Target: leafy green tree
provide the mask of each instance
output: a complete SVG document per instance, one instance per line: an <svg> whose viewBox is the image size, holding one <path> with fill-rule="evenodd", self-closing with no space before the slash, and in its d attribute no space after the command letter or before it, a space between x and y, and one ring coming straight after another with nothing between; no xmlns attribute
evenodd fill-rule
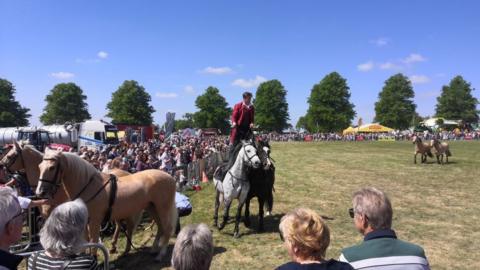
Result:
<svg viewBox="0 0 480 270"><path fill-rule="evenodd" d="M301 116L298 120L296 126L295 126L297 130L303 129L306 130L307 128L306 118L305 116Z"/></svg>
<svg viewBox="0 0 480 270"><path fill-rule="evenodd" d="M134 80L126 80L116 91L112 93L112 99L107 105L107 109L108 111L107 116L111 118L113 123L118 124L116 123L135 125L152 125L153 119L152 115L156 110L150 105L151 97L144 87L138 84L138 82Z"/></svg>
<svg viewBox="0 0 480 270"><path fill-rule="evenodd" d="M184 114L182 119L179 119L175 120L175 123L174 130L179 130L187 128L192 128L194 127L193 114L191 113L187 113L185 114Z"/></svg>
<svg viewBox="0 0 480 270"><path fill-rule="evenodd" d="M270 132L273 131L281 132L285 129L289 127L288 120L289 120L288 105L286 98L287 92L279 80L270 80L260 84L256 92L256 95L253 103L255 107L255 123L261 130Z"/></svg>
<svg viewBox="0 0 480 270"><path fill-rule="evenodd" d="M375 113L376 113L374 121L391 128L402 130L409 128L416 113L415 112L416 106L413 101L414 93L411 83L407 77L400 73L395 75L394 75L387 79L383 88L379 95L379 99L375 104Z"/></svg>
<svg viewBox="0 0 480 270"><path fill-rule="evenodd" d="M198 96L195 102L196 107L200 110L194 113L193 118L195 126L199 128L215 128L220 129L224 133L226 133L229 127L229 123L228 119L232 111L229 107L224 97L220 94L218 89L214 87L210 86L205 90L204 94Z"/></svg>
<svg viewBox="0 0 480 270"><path fill-rule="evenodd" d="M448 86L447 85L443 86L441 95L437 98L436 113L436 117L442 117L446 119L462 120L467 123L476 123L479 119L479 112L477 109L478 100L471 94L474 89L472 89L470 84L464 80L462 76L455 76L450 82Z"/></svg>
<svg viewBox="0 0 480 270"><path fill-rule="evenodd" d="M29 114L30 109L21 106L18 101L15 100L15 94L16 90L12 83L5 79L0 79L0 127L24 126L28 126L29 124L28 118L32 115Z"/></svg>
<svg viewBox="0 0 480 270"><path fill-rule="evenodd" d="M40 117L40 121L45 125L56 124L62 124L66 122L82 122L91 118L91 116L88 111L88 104L85 102L87 98L82 89L74 83L61 83L54 86L54 87L46 97L45 100L47 104L44 109L43 113Z"/></svg>
<svg viewBox="0 0 480 270"><path fill-rule="evenodd" d="M349 101L350 97L350 91L345 79L341 75L336 72L332 72L324 77L319 83L313 86L310 96L308 99L309 107L306 116L305 116L306 128L309 132L337 132L342 130L349 126L356 114L354 110L354 105Z"/></svg>

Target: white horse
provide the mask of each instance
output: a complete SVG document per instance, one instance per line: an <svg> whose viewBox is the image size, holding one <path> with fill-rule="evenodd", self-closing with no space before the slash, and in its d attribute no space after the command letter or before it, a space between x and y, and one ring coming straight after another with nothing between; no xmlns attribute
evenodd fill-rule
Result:
<svg viewBox="0 0 480 270"><path fill-rule="evenodd" d="M213 179L216 190L214 224L220 230L222 230L227 222L229 217L229 209L234 198L239 200L236 216L234 233L234 237L239 237L239 224L241 217L242 208L245 203L250 187L249 181L247 178L247 167L260 168L261 162L257 154L257 151L254 145L250 142L242 141L237 147L235 153L238 153L234 164L225 175L222 183L221 175L219 179L218 171L221 167L217 168L216 172ZM218 226L218 211L222 197L224 202L224 214L222 223Z"/></svg>

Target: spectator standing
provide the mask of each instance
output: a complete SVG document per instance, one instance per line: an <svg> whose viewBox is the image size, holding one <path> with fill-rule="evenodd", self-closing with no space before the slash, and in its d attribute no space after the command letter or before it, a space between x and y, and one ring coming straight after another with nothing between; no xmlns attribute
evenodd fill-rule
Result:
<svg viewBox="0 0 480 270"><path fill-rule="evenodd" d="M172 255L172 267L176 270L209 270L212 259L214 250L212 233L206 224L199 224L197 225L189 225L182 229L178 235L175 244Z"/></svg>
<svg viewBox="0 0 480 270"><path fill-rule="evenodd" d="M8 187L2 187L0 190L0 270L15 270L23 259L22 257L9 253L10 246L20 240L22 231L24 212L23 212L19 202L12 189Z"/></svg>

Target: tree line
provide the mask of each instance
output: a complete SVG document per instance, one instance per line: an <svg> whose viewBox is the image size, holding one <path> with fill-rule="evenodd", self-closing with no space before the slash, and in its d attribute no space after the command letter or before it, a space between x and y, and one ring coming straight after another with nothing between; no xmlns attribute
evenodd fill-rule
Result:
<svg viewBox="0 0 480 270"><path fill-rule="evenodd" d="M314 132L338 132L351 125L356 113L354 104L350 101L351 93L346 79L336 72L332 72L324 77L321 81L313 86L307 101L309 106L305 115L299 118L296 128ZM419 123L422 119L416 111L414 100L415 93L409 78L400 73L392 76L386 80L375 104L375 116L374 121L391 128L403 130ZM111 100L106 104L107 116L111 118L113 123L144 125L152 124L155 110L151 104L151 95L135 80L126 80L112 93ZM81 122L91 118L88 108L87 97L79 86L72 82L56 84L45 98L46 105L39 119L44 125L69 122ZM262 130L268 132L275 131L280 132L291 126L286 98L287 91L279 80L271 80L261 83L257 88L253 102L256 110L255 124ZM192 128L216 128L226 133L230 128L229 118L232 110L218 88L210 86L194 100L198 111L191 113L186 113L182 118L175 121L175 129ZM455 76L448 85L443 86L435 108L435 116L450 119L462 120L466 123L475 123L479 121L478 100L471 94L475 89L461 76ZM15 98L16 89L12 83L5 79L0 79L0 127L19 126L28 126L29 109L22 106Z"/></svg>

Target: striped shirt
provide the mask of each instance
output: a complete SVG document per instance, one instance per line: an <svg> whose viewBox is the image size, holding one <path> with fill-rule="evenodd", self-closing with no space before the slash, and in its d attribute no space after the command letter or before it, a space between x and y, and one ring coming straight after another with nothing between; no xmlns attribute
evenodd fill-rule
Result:
<svg viewBox="0 0 480 270"><path fill-rule="evenodd" d="M97 262L93 256L87 255L80 255L72 257L64 258L52 258L44 253L46 252L43 251L32 254L28 260L28 270L61 270L59 269L68 270L94 270L98 268Z"/></svg>
<svg viewBox="0 0 480 270"><path fill-rule="evenodd" d="M344 249L339 259L340 261L349 263L354 269L371 270L430 270L428 261L423 250L420 246L397 239L395 232L389 229L384 230L376 230L366 235L363 243Z"/></svg>

